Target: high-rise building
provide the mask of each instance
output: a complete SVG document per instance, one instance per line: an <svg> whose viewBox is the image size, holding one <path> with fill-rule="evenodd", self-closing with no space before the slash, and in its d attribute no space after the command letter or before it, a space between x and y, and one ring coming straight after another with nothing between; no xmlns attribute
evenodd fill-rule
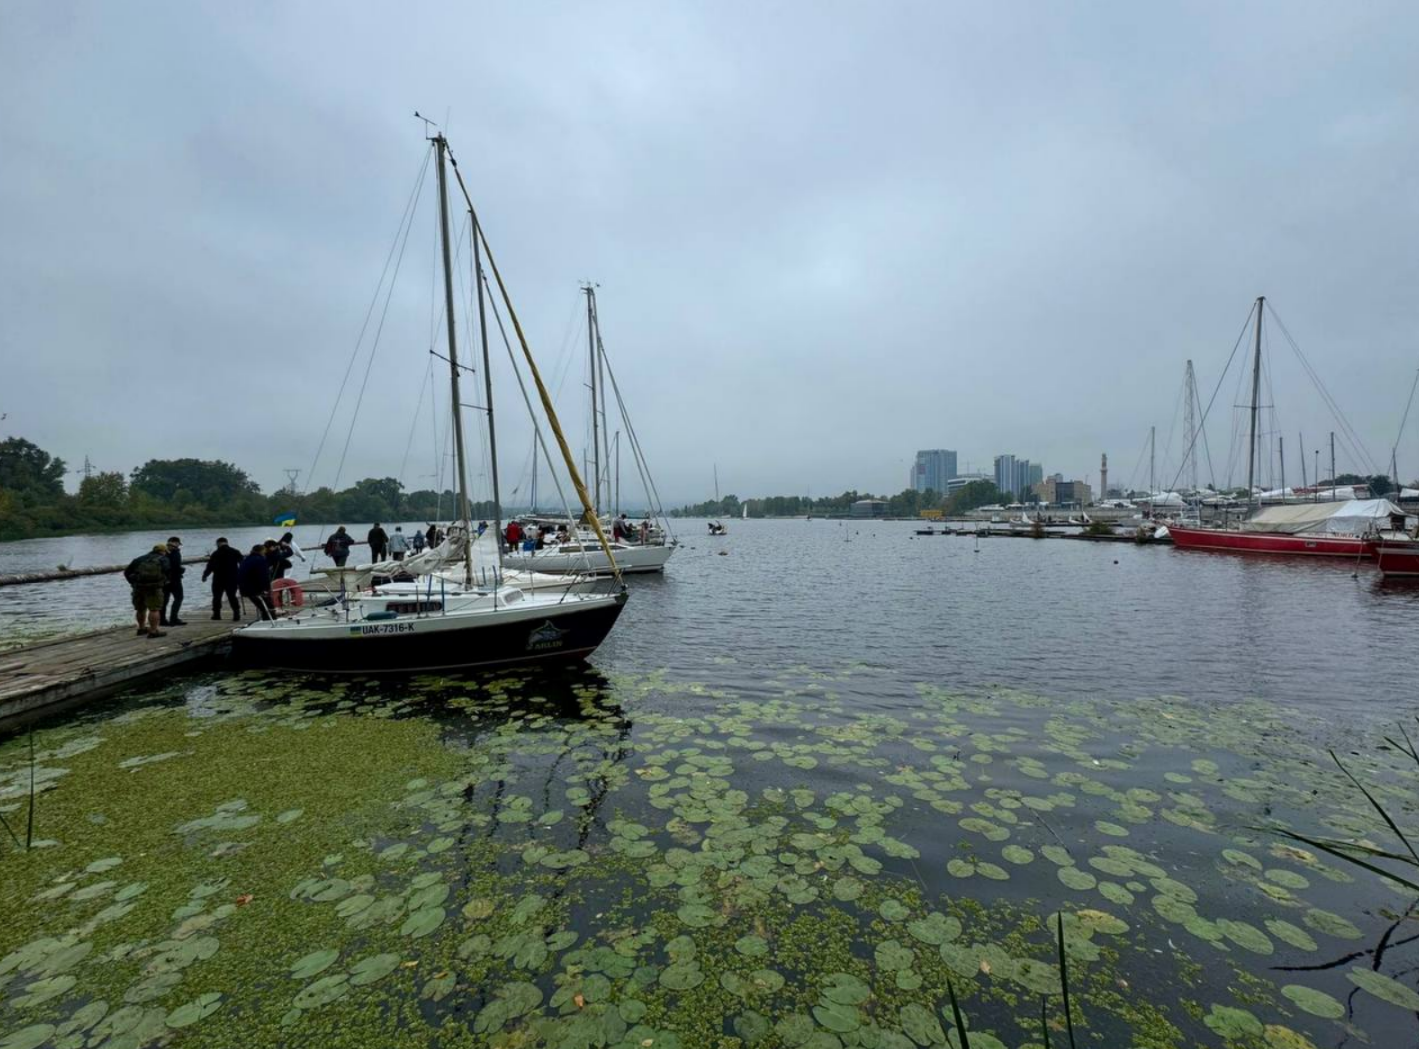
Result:
<svg viewBox="0 0 1419 1049"><path fill-rule="evenodd" d="M1003 493L1012 494L1018 492L1017 479L1017 460L1013 454L1002 454L996 456L994 460L994 479L996 487Z"/></svg>
<svg viewBox="0 0 1419 1049"><path fill-rule="evenodd" d="M917 451L910 481L911 487L919 493L931 490L943 494L946 490L946 482L957 476L957 454L954 450L937 449Z"/></svg>
<svg viewBox="0 0 1419 1049"><path fill-rule="evenodd" d="M1028 494L1043 478L1043 469L1041 464L1033 463L1027 459L1018 459L1012 454L1003 454L995 457L994 477L996 486L1004 493L1014 499L1019 499Z"/></svg>

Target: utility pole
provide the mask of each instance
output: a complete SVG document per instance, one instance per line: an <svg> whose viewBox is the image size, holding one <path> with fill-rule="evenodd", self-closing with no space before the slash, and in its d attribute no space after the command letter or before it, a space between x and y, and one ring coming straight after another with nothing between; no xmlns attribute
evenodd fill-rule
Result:
<svg viewBox="0 0 1419 1049"><path fill-rule="evenodd" d="M1248 477L1248 506L1250 507L1254 492L1254 474L1257 457L1257 427L1259 408L1262 330L1265 296L1259 296L1256 301L1256 319L1252 393L1250 408L1250 423Z"/></svg>
<svg viewBox="0 0 1419 1049"><path fill-rule="evenodd" d="M284 490L288 493L294 495L297 489L297 481L301 471L299 468L285 468L283 472L287 475L288 482Z"/></svg>
<svg viewBox="0 0 1419 1049"><path fill-rule="evenodd" d="M86 454L82 470L83 476L85 480L89 480L91 478L94 468L88 455Z"/></svg>

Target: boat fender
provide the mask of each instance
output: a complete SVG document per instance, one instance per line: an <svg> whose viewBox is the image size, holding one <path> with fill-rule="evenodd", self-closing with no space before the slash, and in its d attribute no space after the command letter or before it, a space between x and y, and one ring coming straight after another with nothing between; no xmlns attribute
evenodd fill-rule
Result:
<svg viewBox="0 0 1419 1049"><path fill-rule="evenodd" d="M303 607L305 600L303 590L295 580L286 578L274 580L271 587L273 603L278 607Z"/></svg>
<svg viewBox="0 0 1419 1049"><path fill-rule="evenodd" d="M365 614L364 619L368 621L383 621L397 619L399 615L396 611L382 610Z"/></svg>

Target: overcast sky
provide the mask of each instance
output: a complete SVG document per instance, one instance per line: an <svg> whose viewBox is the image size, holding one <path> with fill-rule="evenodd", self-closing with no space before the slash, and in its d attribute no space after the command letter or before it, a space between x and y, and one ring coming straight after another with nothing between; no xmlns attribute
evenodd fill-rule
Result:
<svg viewBox="0 0 1419 1049"><path fill-rule="evenodd" d="M662 494L678 503L726 495L901 490L916 448L956 448L963 471L1006 451L1094 483L1105 450L1114 480L1146 484L1148 426L1157 425L1159 474L1178 468L1184 360L1193 358L1206 404L1256 295L1265 293L1376 459L1386 464L1419 362L1419 36L1414 4L1017 4L780 2L456 4L102 4L20 0L0 15L0 428L71 460L127 472L150 457L194 456L235 461L270 491L299 467L303 487L427 148L416 109L446 125L539 362L554 380L573 444L587 441L579 281L598 281L603 335ZM427 397L436 195L428 175L339 483L399 473L408 488L427 487L438 463ZM1295 482L1298 432L1313 449L1335 425L1283 338L1270 329L1271 393ZM506 366L493 368L505 489L526 490L531 431ZM1228 480L1237 372L1219 392L1207 430L1217 483ZM360 357L312 480L332 484L367 356ZM1419 420L1412 418L1399 454L1401 474L1419 475ZM1363 467L1341 442L1340 469Z"/></svg>

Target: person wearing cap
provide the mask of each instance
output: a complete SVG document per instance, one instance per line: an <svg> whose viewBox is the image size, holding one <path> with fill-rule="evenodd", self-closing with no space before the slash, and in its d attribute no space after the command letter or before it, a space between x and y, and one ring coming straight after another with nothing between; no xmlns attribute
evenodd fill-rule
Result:
<svg viewBox="0 0 1419 1049"><path fill-rule="evenodd" d="M238 598L238 570L243 557L239 551L230 546L226 537L216 539L216 548L210 556L202 576L204 582L210 577L212 581L212 620L220 620L223 595L231 606L233 622L241 620L241 608Z"/></svg>
<svg viewBox="0 0 1419 1049"><path fill-rule="evenodd" d="M164 587L162 606L160 614L160 624L170 626L186 626L186 622L180 619L179 613L184 597L184 592L181 578L185 571L182 563L181 540L176 536L171 536L167 541L167 551L169 575Z"/></svg>
<svg viewBox="0 0 1419 1049"><path fill-rule="evenodd" d="M159 637L167 636L159 628L164 596L165 583L170 574L168 548L165 544L157 544L149 552L134 559L124 571L124 577L129 582L132 593L132 606L135 613L138 636Z"/></svg>

